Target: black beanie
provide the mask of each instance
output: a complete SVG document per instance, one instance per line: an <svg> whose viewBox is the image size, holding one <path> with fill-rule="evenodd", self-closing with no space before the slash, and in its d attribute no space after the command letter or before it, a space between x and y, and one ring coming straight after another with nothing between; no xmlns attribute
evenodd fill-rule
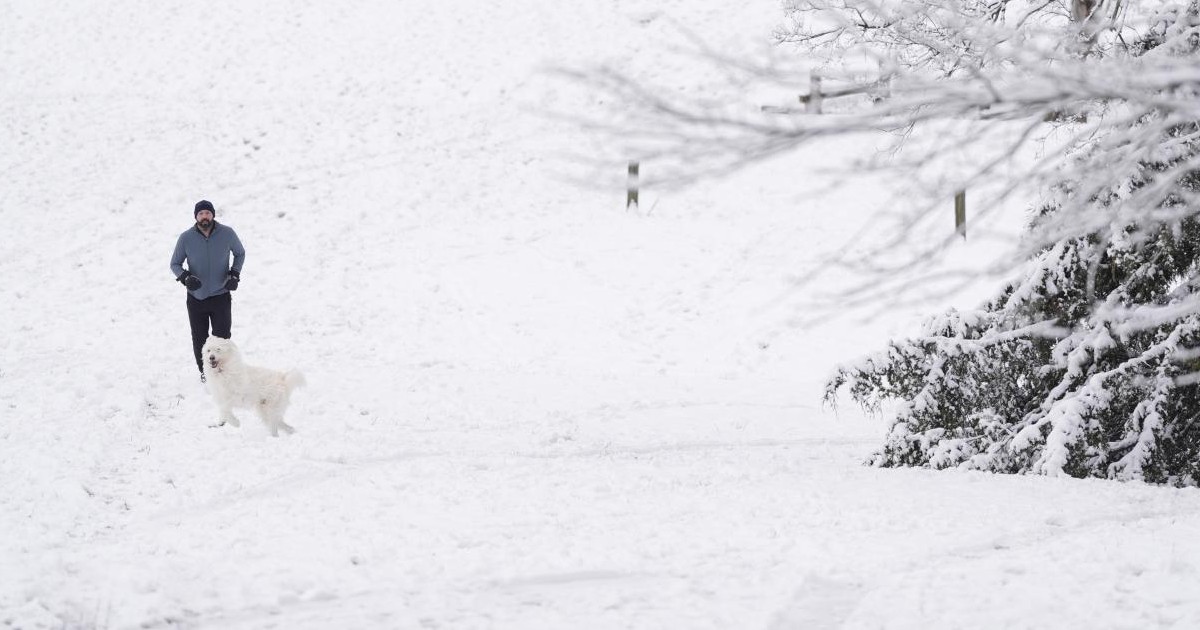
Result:
<svg viewBox="0 0 1200 630"><path fill-rule="evenodd" d="M208 210L215 215L215 210L212 203L206 200L202 200L196 203L194 211L194 218L201 210Z"/></svg>

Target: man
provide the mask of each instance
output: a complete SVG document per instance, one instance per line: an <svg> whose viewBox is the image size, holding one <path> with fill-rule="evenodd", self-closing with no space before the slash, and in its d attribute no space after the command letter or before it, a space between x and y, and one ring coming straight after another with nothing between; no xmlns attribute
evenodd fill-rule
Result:
<svg viewBox="0 0 1200 630"><path fill-rule="evenodd" d="M205 381L201 350L208 337L210 322L213 336L229 339L231 335L231 297L229 292L237 289L246 252L233 228L215 222L215 209L211 202L202 200L195 204L194 213L195 225L179 236L169 267L178 281L188 289L187 304L195 360L200 371L201 382ZM230 254L234 259L230 266ZM186 260L187 270L182 266Z"/></svg>

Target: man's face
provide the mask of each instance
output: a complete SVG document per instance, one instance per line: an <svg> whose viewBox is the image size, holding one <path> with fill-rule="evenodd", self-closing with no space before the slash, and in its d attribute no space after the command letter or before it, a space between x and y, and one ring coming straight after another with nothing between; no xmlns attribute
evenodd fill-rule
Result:
<svg viewBox="0 0 1200 630"><path fill-rule="evenodd" d="M207 229L212 225L213 218L214 216L212 212L208 210L202 210L196 214L196 221L201 227Z"/></svg>

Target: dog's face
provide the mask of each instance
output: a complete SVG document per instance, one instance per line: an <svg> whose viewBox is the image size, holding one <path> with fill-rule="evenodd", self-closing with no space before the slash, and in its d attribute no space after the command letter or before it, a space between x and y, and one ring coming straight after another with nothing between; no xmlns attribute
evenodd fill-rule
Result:
<svg viewBox="0 0 1200 630"><path fill-rule="evenodd" d="M202 357L206 367L206 371L210 370L220 372L223 366L237 360L237 349L233 342L227 339L210 336L204 345L202 351Z"/></svg>

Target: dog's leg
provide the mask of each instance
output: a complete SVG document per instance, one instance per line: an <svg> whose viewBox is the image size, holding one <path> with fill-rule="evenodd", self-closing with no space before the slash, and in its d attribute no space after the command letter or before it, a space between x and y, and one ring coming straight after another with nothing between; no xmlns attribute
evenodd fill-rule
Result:
<svg viewBox="0 0 1200 630"><path fill-rule="evenodd" d="M278 437L279 426L282 422L282 418L277 418L277 414L272 409L268 401L264 399L256 407L257 413L264 424L268 429L273 437Z"/></svg>
<svg viewBox="0 0 1200 630"><path fill-rule="evenodd" d="M208 425L212 428L218 428L226 425L228 420L229 414L228 408L221 407L219 410L219 418L216 424Z"/></svg>
<svg viewBox="0 0 1200 630"><path fill-rule="evenodd" d="M215 428L226 425L227 423L235 427L239 427L241 422L232 414L232 407L222 406L220 409L220 415L218 423L214 425L210 425L210 427Z"/></svg>
<svg viewBox="0 0 1200 630"><path fill-rule="evenodd" d="M281 428L286 433L290 435L295 433L295 428L285 422L281 414L271 414L269 417L264 415L264 421L270 431L272 436L278 437L278 432Z"/></svg>
<svg viewBox="0 0 1200 630"><path fill-rule="evenodd" d="M285 422L284 417L288 401L285 397L281 402L271 410L274 422L277 427L284 430L289 435L295 433L295 428Z"/></svg>

